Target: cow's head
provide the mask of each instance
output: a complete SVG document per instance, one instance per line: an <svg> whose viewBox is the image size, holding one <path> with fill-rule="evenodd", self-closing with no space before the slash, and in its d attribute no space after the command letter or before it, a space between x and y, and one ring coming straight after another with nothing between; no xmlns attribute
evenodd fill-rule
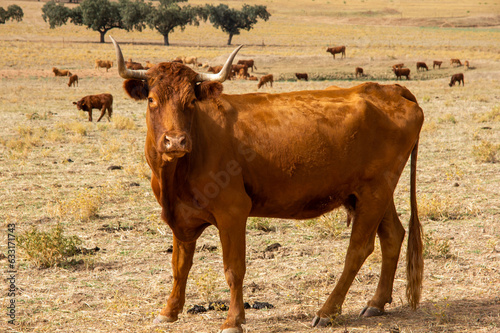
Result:
<svg viewBox="0 0 500 333"><path fill-rule="evenodd" d="M88 111L89 111L89 109L85 102L86 102L84 98L83 98L77 102L73 102L74 106L75 104L77 108L77 110Z"/></svg>
<svg viewBox="0 0 500 333"><path fill-rule="evenodd" d="M216 74L197 73L185 65L174 62L162 62L147 70L131 70L126 68L123 56L120 47L114 39L110 37L115 47L117 59L118 72L125 80L124 89L131 98L138 100L147 99L147 117L148 135L151 135L155 143L155 148L164 161L170 161L183 156L191 151L192 147L191 129L194 115L198 107L198 102L216 98L221 94L223 88L222 83L230 73L231 63L242 45L232 52L221 71Z"/></svg>

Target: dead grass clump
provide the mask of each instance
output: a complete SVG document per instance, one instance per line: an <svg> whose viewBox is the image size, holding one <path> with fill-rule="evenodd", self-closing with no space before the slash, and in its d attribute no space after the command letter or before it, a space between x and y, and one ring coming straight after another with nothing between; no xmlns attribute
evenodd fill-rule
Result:
<svg viewBox="0 0 500 333"><path fill-rule="evenodd" d="M438 118L438 122L441 123L449 123L456 124L457 122L454 116L450 113L449 113L447 114L446 114L442 117Z"/></svg>
<svg viewBox="0 0 500 333"><path fill-rule="evenodd" d="M212 271L212 269L208 269L204 274L199 276L195 278L196 282L196 286L199 296L204 302L208 304L212 302L219 300L220 296L216 291L216 287L220 284L217 280L218 274Z"/></svg>
<svg viewBox="0 0 500 333"><path fill-rule="evenodd" d="M83 188L78 191L75 197L49 204L47 209L50 216L62 219L69 219L75 221L87 221L95 218L104 201L104 196L107 191L102 189L97 189Z"/></svg>
<svg viewBox="0 0 500 333"><path fill-rule="evenodd" d="M276 231L276 227L272 224L273 220L272 219L253 217L251 217L247 219L247 228L250 229L258 230L266 232L272 232Z"/></svg>
<svg viewBox="0 0 500 333"><path fill-rule="evenodd" d="M447 259L451 257L450 247L450 243L448 239L443 239L438 237L434 237L432 232L424 234L424 247L423 254L424 258L431 259L436 259L438 258Z"/></svg>
<svg viewBox="0 0 500 333"><path fill-rule="evenodd" d="M314 233L318 235L322 238L337 238L346 230L347 226L344 216L345 215L343 211L339 209L337 209L316 219L310 220L297 221L299 227L314 228Z"/></svg>
<svg viewBox="0 0 500 333"><path fill-rule="evenodd" d="M58 123L55 128L59 128L81 136L86 136L87 134L87 126L79 122L73 121L75 122L67 123Z"/></svg>
<svg viewBox="0 0 500 333"><path fill-rule="evenodd" d="M498 161L497 154L500 150L500 145L496 145L486 140L482 140L480 144L473 147L473 155L477 163L495 163Z"/></svg>
<svg viewBox="0 0 500 333"><path fill-rule="evenodd" d="M38 231L35 226L32 229L21 234L16 237L18 246L22 249L28 260L35 266L39 268L46 268L63 263L67 257L71 257L78 253L78 246L83 242L76 236L63 236L63 226L59 225L46 232Z"/></svg>
<svg viewBox="0 0 500 333"><path fill-rule="evenodd" d="M418 204L419 202L419 216L422 218L426 218L430 220L437 221L448 219L457 219L461 215L458 208L459 203L457 203L449 197L444 197L434 194L430 196L425 196L419 197Z"/></svg>
<svg viewBox="0 0 500 333"><path fill-rule="evenodd" d="M481 122L500 122L500 106L498 105L491 110L491 111L478 115L475 117L476 121Z"/></svg>
<svg viewBox="0 0 500 333"><path fill-rule="evenodd" d="M130 118L122 116L114 116L113 119L113 125L115 129L124 130L132 130L136 129L136 126L133 120Z"/></svg>
<svg viewBox="0 0 500 333"><path fill-rule="evenodd" d="M47 131L45 127L34 128L30 126L18 126L16 130L18 134L16 137L6 140L2 140L1 143L9 149L18 153L23 153L20 155L25 156L33 147L41 145L43 137ZM12 154L12 156L17 156L16 154Z"/></svg>

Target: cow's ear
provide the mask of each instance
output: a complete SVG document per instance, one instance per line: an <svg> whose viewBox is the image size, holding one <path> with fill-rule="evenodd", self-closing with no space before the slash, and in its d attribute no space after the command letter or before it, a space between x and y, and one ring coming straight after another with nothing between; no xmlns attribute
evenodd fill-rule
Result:
<svg viewBox="0 0 500 333"><path fill-rule="evenodd" d="M77 105L77 102L73 102L74 105Z"/></svg>
<svg viewBox="0 0 500 333"><path fill-rule="evenodd" d="M219 97L223 90L223 86L222 83L215 81L206 81L204 82L200 82L202 83L196 85L195 89L195 93L198 100L203 101L203 100L214 99Z"/></svg>
<svg viewBox="0 0 500 333"><path fill-rule="evenodd" d="M138 100L143 100L147 98L149 93L149 88L147 82L142 80L130 79L128 79L124 81L123 86L128 95L133 99Z"/></svg>

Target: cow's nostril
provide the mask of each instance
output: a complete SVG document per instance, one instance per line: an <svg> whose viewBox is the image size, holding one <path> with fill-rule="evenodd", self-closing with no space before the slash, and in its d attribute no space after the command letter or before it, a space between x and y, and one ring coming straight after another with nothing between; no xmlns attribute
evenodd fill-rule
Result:
<svg viewBox="0 0 500 333"><path fill-rule="evenodd" d="M186 141L186 137L183 136L180 140L180 144L182 147L186 146L187 140Z"/></svg>

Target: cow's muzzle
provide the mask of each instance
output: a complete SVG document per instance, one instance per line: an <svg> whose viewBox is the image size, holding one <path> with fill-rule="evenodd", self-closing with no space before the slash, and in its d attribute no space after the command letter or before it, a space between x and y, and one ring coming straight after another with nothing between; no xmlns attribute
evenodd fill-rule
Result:
<svg viewBox="0 0 500 333"><path fill-rule="evenodd" d="M163 154L163 159L167 161L182 157L186 154L191 152L191 141L188 135L184 133L172 132L168 132L163 135L159 143L160 145L160 150Z"/></svg>

